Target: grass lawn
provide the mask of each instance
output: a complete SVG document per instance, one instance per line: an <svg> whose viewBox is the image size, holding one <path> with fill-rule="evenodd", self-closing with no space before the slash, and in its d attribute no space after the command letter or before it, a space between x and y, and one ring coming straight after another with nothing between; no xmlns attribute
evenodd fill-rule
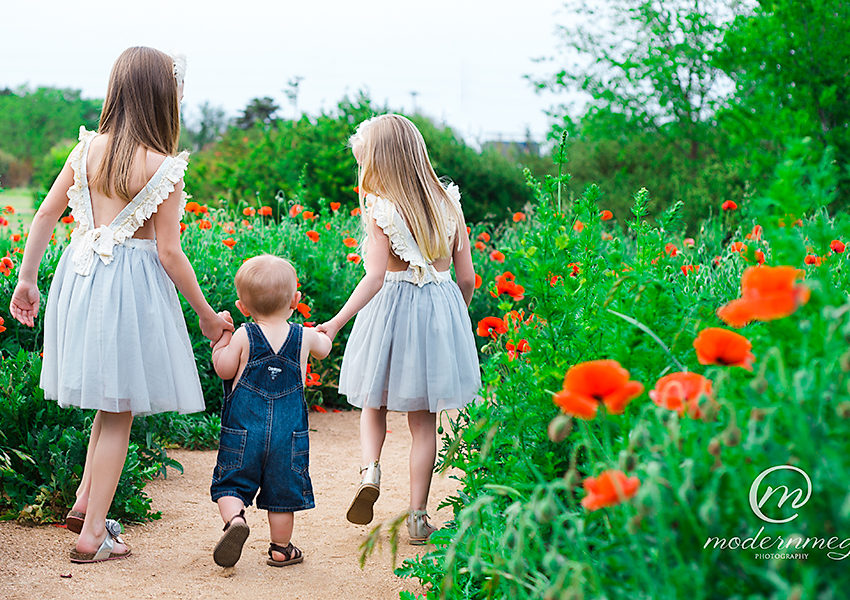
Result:
<svg viewBox="0 0 850 600"><path fill-rule="evenodd" d="M5 214L4 216L9 222L9 229L14 233L21 227L28 227L34 213L33 204L33 193L31 189L27 188L15 188L0 190L0 211L3 207L10 206L14 207L14 214Z"/></svg>

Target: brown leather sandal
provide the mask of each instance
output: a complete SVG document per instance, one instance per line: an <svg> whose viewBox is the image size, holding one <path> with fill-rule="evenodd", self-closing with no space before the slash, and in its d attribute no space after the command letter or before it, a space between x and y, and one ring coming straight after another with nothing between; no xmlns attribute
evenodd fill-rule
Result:
<svg viewBox="0 0 850 600"><path fill-rule="evenodd" d="M250 530L245 520L245 511L243 509L226 523L223 529L224 533L215 547L213 555L214 562L218 565L224 567L232 567L238 562L245 542L249 534ZM241 518L242 522L232 523L237 518Z"/></svg>
<svg viewBox="0 0 850 600"><path fill-rule="evenodd" d="M303 560L303 555L301 551L290 542L286 547L281 546L272 542L268 550L269 558L267 561L268 565L276 567L282 567L294 564L301 563ZM284 555L286 559L282 561L274 560L272 552L278 552Z"/></svg>
<svg viewBox="0 0 850 600"><path fill-rule="evenodd" d="M66 516L65 525L69 531L79 534L82 529L85 517L85 513L83 512L71 509Z"/></svg>

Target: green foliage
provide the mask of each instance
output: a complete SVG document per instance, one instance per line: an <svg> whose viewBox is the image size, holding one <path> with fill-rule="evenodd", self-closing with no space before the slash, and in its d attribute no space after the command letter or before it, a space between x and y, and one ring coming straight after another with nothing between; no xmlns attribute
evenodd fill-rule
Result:
<svg viewBox="0 0 850 600"><path fill-rule="evenodd" d="M436 546L430 554L406 561L396 573L417 578L428 588L427 598L733 598L842 597L850 579L841 562L809 548L807 559L763 560L757 551L704 548L709 537L751 537L764 525L762 536L849 537L848 493L841 483L850 475L850 463L841 441L850 433L850 300L850 265L845 254L830 254L828 243L850 230L846 214L832 219L822 208L833 196L835 176L828 162L813 170L803 143L779 167L769 192L742 212L705 220L693 245L684 241L680 206L675 205L651 222L650 196L644 189L635 195L627 233L599 218L599 190L591 185L570 207L558 208L558 181L531 182L538 199L517 243L509 246L505 266L517 274L534 316L525 315L484 347L484 401L468 406L450 426L441 456L442 466L460 471L461 490L446 502L454 509L455 521L432 538ZM768 265L790 264L802 268L807 251L820 255L825 263L804 268L811 299L789 317L750 325L740 330L752 343L756 369L700 364L691 343L702 328L721 326L715 309L739 295L739 280L757 248L765 252ZM553 399L569 367L593 359L616 359L646 390L620 416L603 410L594 420L561 417ZM815 493L792 524L769 524L756 519L747 501L751 483L762 470L777 464L796 464L811 476ZM706 416L700 420L657 406L646 395L661 376L683 368L712 379L714 400L701 404ZM640 479L638 494L628 502L591 512L581 506L583 479L616 468ZM761 239L747 239L748 251L731 252L729 240L742 240L756 220L764 228ZM506 351L506 339L527 339L531 350L517 357ZM802 217L800 226L779 226L779 217ZM546 429L567 435L553 442Z"/></svg>

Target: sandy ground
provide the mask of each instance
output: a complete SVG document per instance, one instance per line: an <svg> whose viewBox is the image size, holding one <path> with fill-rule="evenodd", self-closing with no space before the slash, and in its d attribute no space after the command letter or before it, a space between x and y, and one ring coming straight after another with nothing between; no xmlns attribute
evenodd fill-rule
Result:
<svg viewBox="0 0 850 600"><path fill-rule="evenodd" d="M75 535L57 526L24 527L13 523L0 523L0 598L12 600L35 599L157 598L180 599L334 599L341 598L383 599L398 598L399 590L423 591L416 581L399 579L393 572L387 534L383 533L384 546L370 557L362 571L358 564L359 546L373 525L393 519L406 509L408 502L408 457L410 438L404 414L389 414L387 438L382 459L382 492L375 508L375 519L370 526L352 525L345 520L345 512L359 482L358 467L359 457L358 426L359 412L311 414L311 472L317 508L296 514L293 541L305 553L304 563L283 568L267 567L268 529L265 514L252 507L246 513L251 532L239 563L230 570L214 565L211 552L221 533L221 520L208 492L216 455L214 451L175 450L170 454L184 465L184 475L170 469L167 480L157 479L146 486L155 508L164 514L160 521L127 527L124 538L134 550L128 559L90 565L71 564L67 555ZM450 509L434 510L441 500L454 492L457 482L443 475L435 475L429 502L433 523L439 526L452 516ZM408 545L404 526L400 536L398 563L424 549Z"/></svg>

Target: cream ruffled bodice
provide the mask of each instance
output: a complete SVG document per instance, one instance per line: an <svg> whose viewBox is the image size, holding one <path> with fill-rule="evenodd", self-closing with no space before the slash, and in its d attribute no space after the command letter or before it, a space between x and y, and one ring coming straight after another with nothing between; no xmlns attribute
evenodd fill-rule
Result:
<svg viewBox="0 0 850 600"><path fill-rule="evenodd" d="M176 156L168 156L138 194L121 211L109 225L101 225L95 229L86 169L86 161L90 143L97 133L81 127L78 144L71 153L69 161L74 173L74 184L68 189L69 207L77 225L71 235L71 245L75 272L84 276L90 275L96 257L106 264L112 263L114 246L122 244L157 211L158 206L171 194L183 176L188 164L188 153L184 151ZM181 219L186 202L185 192L181 201L180 217Z"/></svg>
<svg viewBox="0 0 850 600"><path fill-rule="evenodd" d="M393 251L401 260L406 262L410 265L406 271L387 273L388 277L394 280L401 280L413 283L421 287L428 283L440 283L451 279L451 271L438 271L433 264L424 258L419 247L401 215L392 202L384 198L371 194L366 194L365 201L368 213L388 237ZM456 184L450 184L446 190L451 200L459 206L460 202L460 193ZM447 210L444 213L452 231L456 231L459 225Z"/></svg>

